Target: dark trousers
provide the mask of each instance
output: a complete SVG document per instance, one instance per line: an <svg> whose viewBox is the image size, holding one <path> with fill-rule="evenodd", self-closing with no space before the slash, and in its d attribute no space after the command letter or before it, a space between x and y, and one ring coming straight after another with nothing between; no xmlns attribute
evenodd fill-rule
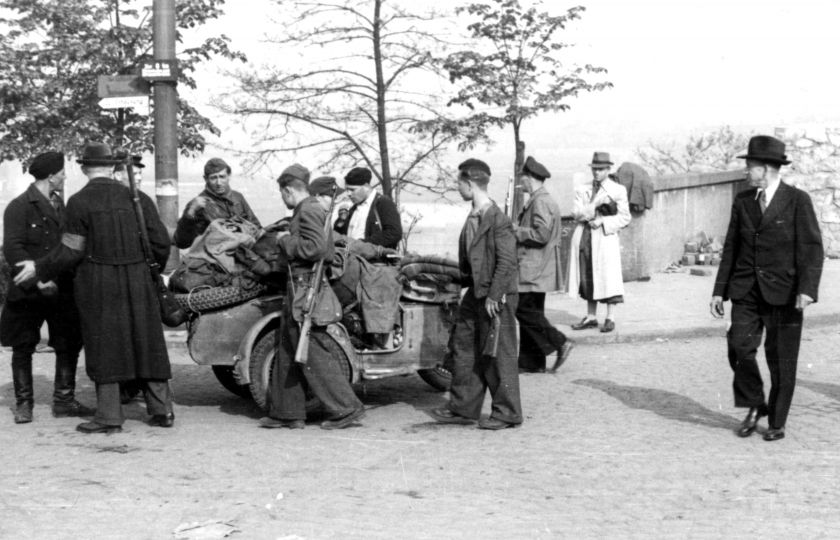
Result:
<svg viewBox="0 0 840 540"><path fill-rule="evenodd" d="M311 391L320 401L328 418L340 418L364 406L355 394L346 375L342 371L339 362L346 362L344 355L323 327L313 327L310 335L309 354L305 365L293 361L300 334L298 326L287 313L283 318L280 327L274 334L277 339L268 395L269 416L281 420L306 420L306 395L303 383L305 381Z"/></svg>
<svg viewBox="0 0 840 540"><path fill-rule="evenodd" d="M785 426L794 391L803 317L802 313L792 305L777 306L768 304L762 297L757 285L745 297L732 303L731 327L728 333L728 357L734 376L733 388L736 407L762 407L765 403L763 383L756 360L756 351L761 342L763 330L765 334L765 355L771 378L771 387L767 403L769 426L777 428Z"/></svg>
<svg viewBox="0 0 840 540"><path fill-rule="evenodd" d="M546 318L544 314L545 292L520 292L515 316L519 323L519 355L518 364L520 368L527 370L541 370L545 368L546 356L559 350L568 338L554 327Z"/></svg>
<svg viewBox="0 0 840 540"><path fill-rule="evenodd" d="M451 385L449 409L459 415L474 419L479 419L486 391L489 389L492 401L490 417L516 425L522 422L522 413L519 388L519 377L516 356L516 324L515 315L518 301L517 294L508 294L500 313L500 327L497 354L495 358L481 354L490 331L492 322L485 309L485 298L477 299L471 286L461 301L456 319L453 337L453 377Z"/></svg>
<svg viewBox="0 0 840 540"><path fill-rule="evenodd" d="M121 426L125 419L123 414L121 400L120 383L96 383L97 404L94 421L104 425ZM151 415L164 415L172 413L171 391L168 380L140 380L139 383L144 393L147 411Z"/></svg>
<svg viewBox="0 0 840 540"><path fill-rule="evenodd" d="M34 391L32 371L32 356L40 340L40 330L43 324L47 323L49 334L48 344L54 349L56 355L53 399L54 403L69 403L75 399L75 379L78 357L82 344L78 315L72 296L62 295L58 300L48 299L27 299L4 304L0 322L0 340L5 345L12 347L12 373L17 404L28 403L32 404L34 400Z"/></svg>

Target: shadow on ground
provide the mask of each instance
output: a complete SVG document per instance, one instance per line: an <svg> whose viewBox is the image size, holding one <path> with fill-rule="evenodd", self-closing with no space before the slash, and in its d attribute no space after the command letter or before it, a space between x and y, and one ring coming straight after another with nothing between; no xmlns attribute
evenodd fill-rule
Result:
<svg viewBox="0 0 840 540"><path fill-rule="evenodd" d="M679 394L661 389L621 385L608 380L588 379L577 379L572 383L602 391L630 408L650 411L666 419L673 420L720 429L735 430L741 423L730 416L709 409L689 398Z"/></svg>
<svg viewBox="0 0 840 540"><path fill-rule="evenodd" d="M799 379L797 379L797 385L825 396L836 401L840 402L840 385L829 383Z"/></svg>

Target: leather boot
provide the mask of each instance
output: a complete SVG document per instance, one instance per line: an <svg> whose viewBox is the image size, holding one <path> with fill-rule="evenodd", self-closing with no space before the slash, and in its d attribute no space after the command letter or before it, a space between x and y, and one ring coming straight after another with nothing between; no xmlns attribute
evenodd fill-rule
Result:
<svg viewBox="0 0 840 540"><path fill-rule="evenodd" d="M15 423L27 423L32 422L33 416L32 412L34 403L34 390L32 370L32 357L31 353L18 351L13 351L12 358L13 383L16 401L16 406L14 412L14 419Z"/></svg>
<svg viewBox="0 0 840 540"><path fill-rule="evenodd" d="M91 416L95 414L95 410L80 403L75 399L75 379L78 356L62 352L57 352L56 357L53 402L52 412L55 417L66 417Z"/></svg>

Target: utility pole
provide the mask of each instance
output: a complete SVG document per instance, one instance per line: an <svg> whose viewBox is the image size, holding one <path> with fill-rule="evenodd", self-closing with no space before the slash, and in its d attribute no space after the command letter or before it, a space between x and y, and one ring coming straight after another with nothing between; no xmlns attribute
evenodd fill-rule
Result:
<svg viewBox="0 0 840 540"><path fill-rule="evenodd" d="M155 80L153 84L154 90L154 125L155 189L157 205L161 218L171 235L175 229L178 217L178 173L177 150L178 137L177 128L177 93L175 80ZM174 71L176 58L175 49L176 26L175 21L175 0L153 0L153 55L156 62L167 63ZM178 263L178 250L173 247L166 269L171 271Z"/></svg>

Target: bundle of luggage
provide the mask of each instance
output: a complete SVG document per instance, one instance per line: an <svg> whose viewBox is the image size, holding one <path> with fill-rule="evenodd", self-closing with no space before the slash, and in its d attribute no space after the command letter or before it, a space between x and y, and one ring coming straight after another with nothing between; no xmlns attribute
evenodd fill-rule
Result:
<svg viewBox="0 0 840 540"><path fill-rule="evenodd" d="M400 261L400 279L403 285L401 298L413 301L433 303L454 303L459 300L461 289L461 276L457 261L437 256L408 255Z"/></svg>

